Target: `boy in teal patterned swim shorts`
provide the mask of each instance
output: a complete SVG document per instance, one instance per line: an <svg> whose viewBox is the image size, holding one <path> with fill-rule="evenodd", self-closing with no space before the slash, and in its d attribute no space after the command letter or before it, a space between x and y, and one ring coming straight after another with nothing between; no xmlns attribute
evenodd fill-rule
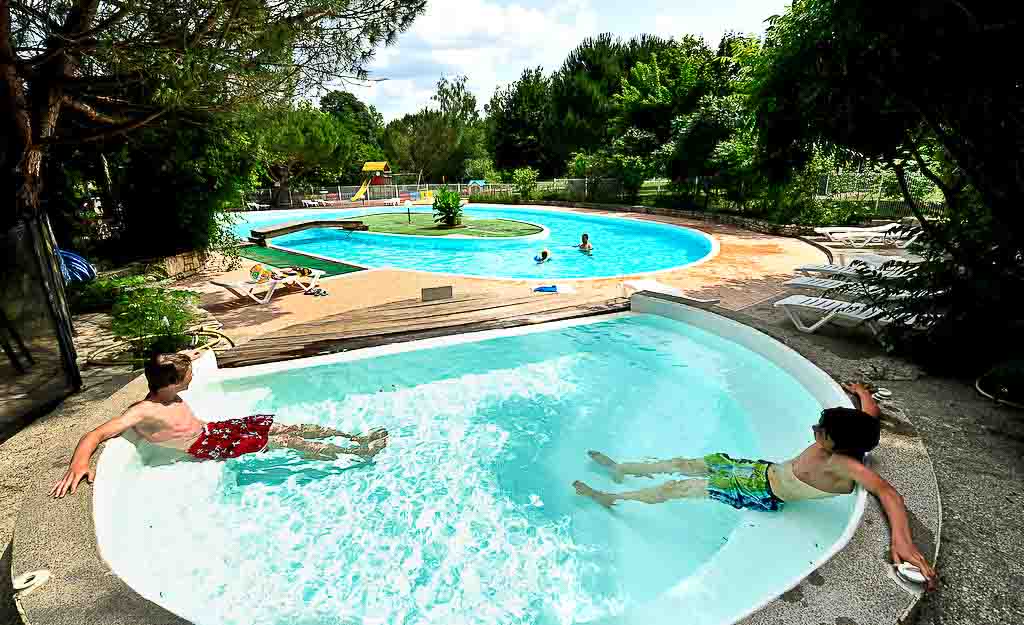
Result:
<svg viewBox="0 0 1024 625"><path fill-rule="evenodd" d="M626 475L653 478L655 474L680 474L694 478L667 482L659 486L632 491L610 493L599 491L580 481L573 482L576 492L609 508L620 501L636 501L652 504L678 499L709 498L735 507L761 511L778 511L786 502L839 496L851 493L857 484L878 497L892 528L891 555L895 564L910 562L924 574L931 589L935 583L935 572L913 543L906 509L902 498L895 488L863 463L865 454L878 445L880 434L880 411L870 392L861 384L844 385L848 391L859 397L863 409L833 408L823 410L817 424L812 426L814 442L795 458L779 463L730 457L724 453L713 453L700 458L677 458L647 462L616 462L601 452L589 451L590 458L611 471L613 480L620 483Z"/></svg>

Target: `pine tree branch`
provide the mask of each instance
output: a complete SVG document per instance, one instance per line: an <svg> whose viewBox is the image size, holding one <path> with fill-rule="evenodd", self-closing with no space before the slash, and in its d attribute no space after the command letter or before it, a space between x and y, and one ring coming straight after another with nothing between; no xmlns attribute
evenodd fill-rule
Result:
<svg viewBox="0 0 1024 625"><path fill-rule="evenodd" d="M35 147L39 147L49 145L66 145L93 142L123 134L145 125L153 121L166 113L167 109L161 109L149 115L102 131L94 134L81 137L60 137L52 136L42 139Z"/></svg>

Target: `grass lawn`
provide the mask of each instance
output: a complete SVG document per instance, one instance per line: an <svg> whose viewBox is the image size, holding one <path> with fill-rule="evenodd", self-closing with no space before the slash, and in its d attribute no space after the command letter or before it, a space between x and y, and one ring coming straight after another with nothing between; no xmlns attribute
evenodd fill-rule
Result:
<svg viewBox="0 0 1024 625"><path fill-rule="evenodd" d="M525 236L541 232L541 228L522 222L503 219L474 219L464 218L463 222L467 227L451 229L441 228L434 221L433 213L412 213L412 223L410 224L406 213L389 213L347 218L361 221L369 226L370 232L427 236L442 236L457 235L481 237L504 237Z"/></svg>

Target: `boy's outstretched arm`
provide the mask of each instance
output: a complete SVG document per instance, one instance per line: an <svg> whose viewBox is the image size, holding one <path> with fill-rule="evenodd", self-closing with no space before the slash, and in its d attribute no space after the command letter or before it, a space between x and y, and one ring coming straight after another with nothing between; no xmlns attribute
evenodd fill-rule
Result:
<svg viewBox="0 0 1024 625"><path fill-rule="evenodd" d="M90 468L90 458L100 444L104 441L119 435L142 420L145 412L136 404L129 408L121 416L114 418L86 434L81 438L74 452L68 469L63 478L56 483L49 494L55 498L61 498L68 493L74 494L77 490L77 486L83 478L87 478L91 484L95 478L94 470Z"/></svg>
<svg viewBox="0 0 1024 625"><path fill-rule="evenodd" d="M917 567L927 579L928 590L934 589L936 584L936 572L917 548L913 542L906 509L903 498L895 488L875 472L853 458L837 455L833 457L833 462L838 462L848 476L878 498L888 519L891 531L891 555L894 565L906 561Z"/></svg>
<svg viewBox="0 0 1024 625"><path fill-rule="evenodd" d="M867 414L877 418L881 417L881 411L871 392L864 385L857 383L852 383L848 384L843 384L843 388L849 392L857 395L860 400L860 409Z"/></svg>

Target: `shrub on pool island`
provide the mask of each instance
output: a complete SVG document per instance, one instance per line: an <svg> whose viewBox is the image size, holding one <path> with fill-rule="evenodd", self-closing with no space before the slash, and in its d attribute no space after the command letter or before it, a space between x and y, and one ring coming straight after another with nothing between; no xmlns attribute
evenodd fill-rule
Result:
<svg viewBox="0 0 1024 625"><path fill-rule="evenodd" d="M447 227L453 227L461 225L463 213L459 193L444 188L440 190L435 194L433 206L434 216L434 221Z"/></svg>

